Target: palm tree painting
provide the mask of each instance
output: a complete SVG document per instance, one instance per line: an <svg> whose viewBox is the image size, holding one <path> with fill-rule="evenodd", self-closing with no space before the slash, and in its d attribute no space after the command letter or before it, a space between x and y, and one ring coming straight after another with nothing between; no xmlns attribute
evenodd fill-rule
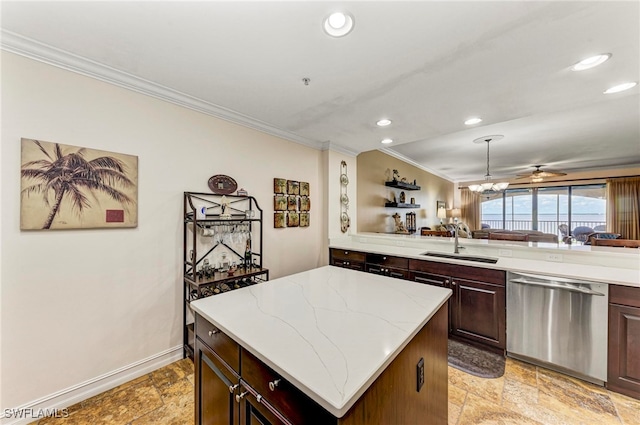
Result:
<svg viewBox="0 0 640 425"><path fill-rule="evenodd" d="M22 143L21 184L21 230L39 229L59 229L133 227L137 227L137 156L128 155L23 138Z"/></svg>

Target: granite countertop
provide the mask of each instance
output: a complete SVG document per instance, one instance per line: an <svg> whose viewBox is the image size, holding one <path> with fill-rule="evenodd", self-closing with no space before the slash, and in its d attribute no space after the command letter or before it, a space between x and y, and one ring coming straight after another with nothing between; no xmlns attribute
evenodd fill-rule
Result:
<svg viewBox="0 0 640 425"><path fill-rule="evenodd" d="M193 309L309 396L336 417L342 417L436 312L451 296L452 290L330 266L326 266L191 302Z"/></svg>
<svg viewBox="0 0 640 425"><path fill-rule="evenodd" d="M418 236L420 235L394 235L375 233L361 233L353 235L330 239L329 247L350 250L400 256L402 257L518 272L523 272L570 278L575 278L604 283L640 287L640 249L598 247L544 243L497 241L489 240L460 238L460 245L466 247L459 251L461 255L492 257L499 259L495 264L445 258L425 256L424 252L430 251L453 254L454 248L453 238Z"/></svg>

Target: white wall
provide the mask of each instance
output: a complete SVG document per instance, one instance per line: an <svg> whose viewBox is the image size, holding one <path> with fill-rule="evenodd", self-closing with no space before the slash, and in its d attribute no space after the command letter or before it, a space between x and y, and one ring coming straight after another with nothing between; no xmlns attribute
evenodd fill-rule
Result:
<svg viewBox="0 0 640 425"><path fill-rule="evenodd" d="M335 166L327 164L329 154L101 82L3 51L1 66L2 112L1 147L1 284L1 408L14 408L71 388L182 344L182 263L182 191L208 191L207 180L213 174L229 174L257 200L265 212L264 263L274 278L326 264L327 240L325 170ZM130 154L139 156L139 226L134 229L42 231L20 231L20 138L23 137ZM310 228L273 229L273 177L310 181L312 203Z"/></svg>

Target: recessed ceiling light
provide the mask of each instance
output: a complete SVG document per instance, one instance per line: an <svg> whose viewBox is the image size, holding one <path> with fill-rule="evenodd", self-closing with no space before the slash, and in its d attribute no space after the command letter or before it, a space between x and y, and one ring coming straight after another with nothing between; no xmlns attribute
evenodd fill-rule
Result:
<svg viewBox="0 0 640 425"><path fill-rule="evenodd" d="M611 94L616 93L627 90L636 86L638 82L628 82L626 83L620 84L610 88L605 91L604 90L604 94Z"/></svg>
<svg viewBox="0 0 640 425"><path fill-rule="evenodd" d="M342 12L334 12L324 19L323 24L323 28L326 33L331 36L336 37L342 37L346 35L352 31L354 27L354 20L352 16L348 13Z"/></svg>
<svg viewBox="0 0 640 425"><path fill-rule="evenodd" d="M477 124L483 121L482 120L482 119L477 117L473 117L473 118L468 119L463 123L466 125L472 125Z"/></svg>
<svg viewBox="0 0 640 425"><path fill-rule="evenodd" d="M389 138L386 138L381 141L382 144L389 144L393 142L393 140Z"/></svg>
<svg viewBox="0 0 640 425"><path fill-rule="evenodd" d="M388 119L382 119L378 121L377 122L376 124L381 127L384 127L390 125L392 121Z"/></svg>
<svg viewBox="0 0 640 425"><path fill-rule="evenodd" d="M609 53L604 53L606 54L601 54L590 57L582 60L572 66L571 69L574 71L580 71L592 68L597 66L603 63L609 59L613 55Z"/></svg>

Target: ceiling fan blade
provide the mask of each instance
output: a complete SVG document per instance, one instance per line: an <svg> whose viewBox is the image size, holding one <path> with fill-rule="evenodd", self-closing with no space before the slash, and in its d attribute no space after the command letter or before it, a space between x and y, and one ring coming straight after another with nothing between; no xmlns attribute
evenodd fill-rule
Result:
<svg viewBox="0 0 640 425"><path fill-rule="evenodd" d="M551 177L566 176L567 174L562 172L542 171L539 173L534 174L535 176L540 177Z"/></svg>

